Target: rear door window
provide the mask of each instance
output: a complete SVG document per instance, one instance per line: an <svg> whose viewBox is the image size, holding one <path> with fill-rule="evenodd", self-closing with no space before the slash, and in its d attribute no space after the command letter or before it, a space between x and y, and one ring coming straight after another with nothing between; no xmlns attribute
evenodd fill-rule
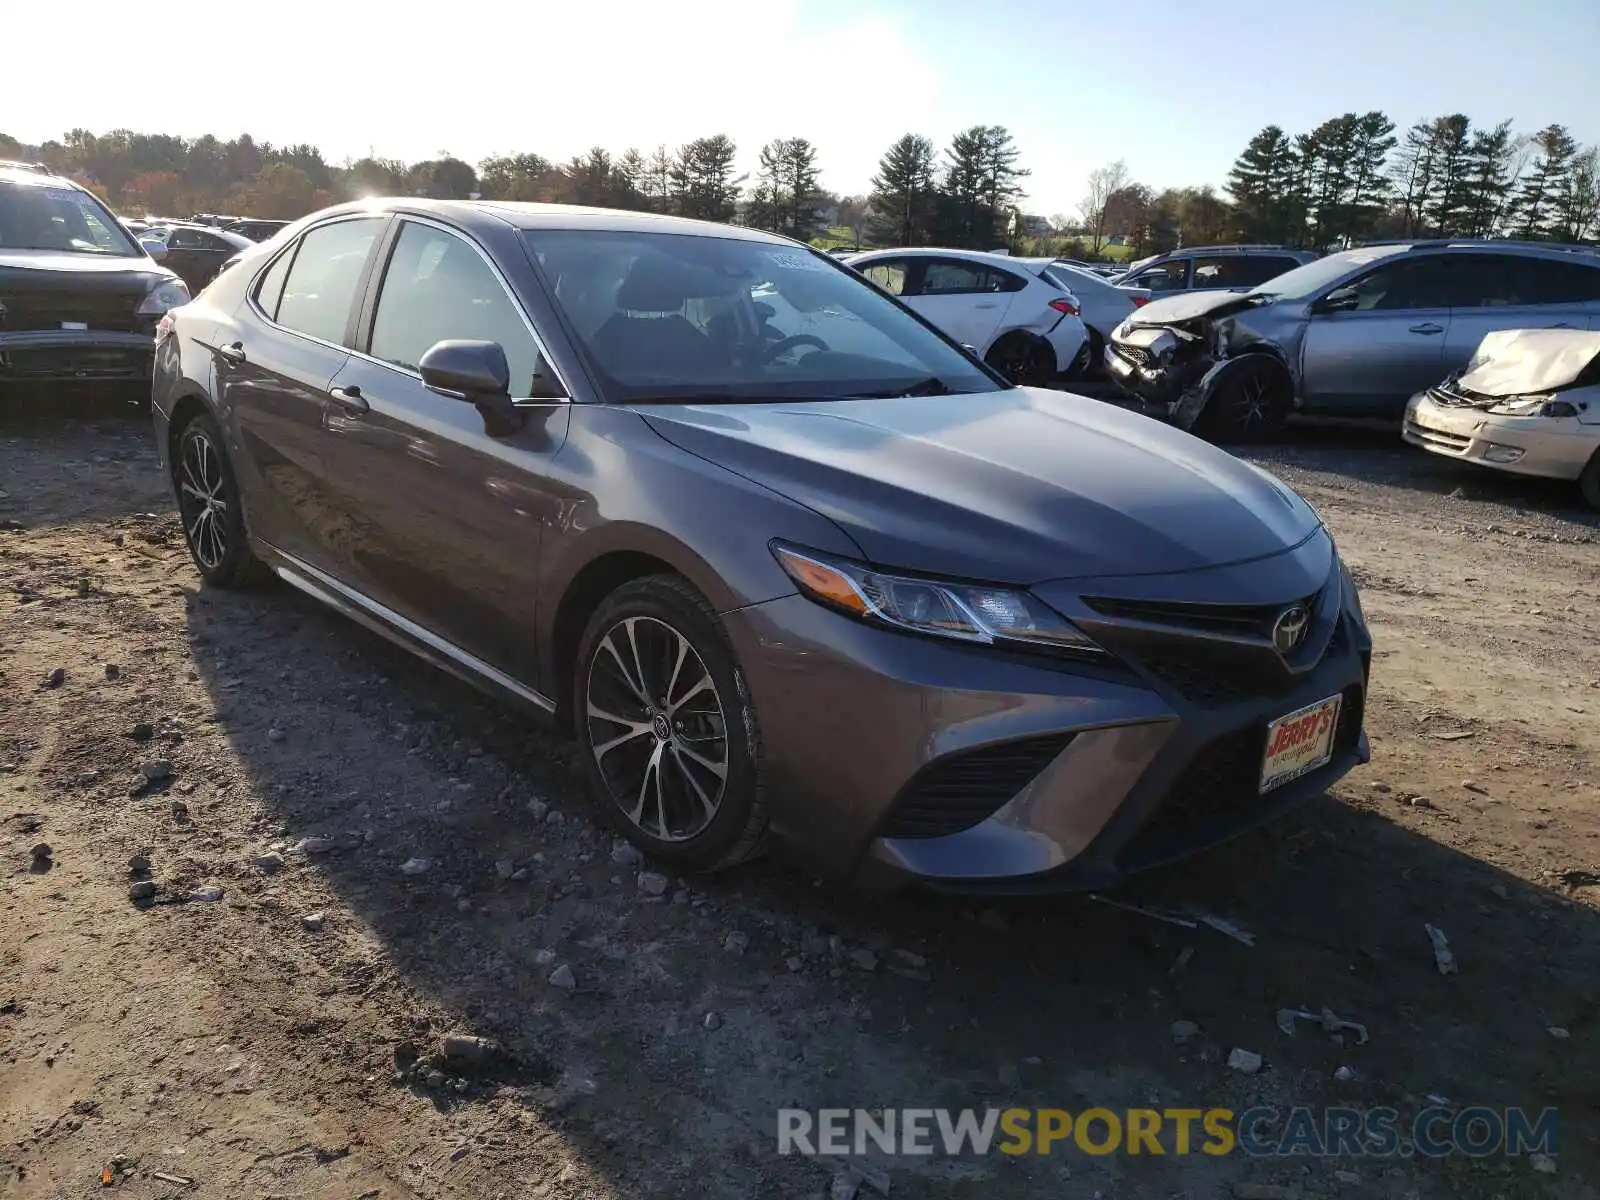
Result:
<svg viewBox="0 0 1600 1200"><path fill-rule="evenodd" d="M313 228L303 235L283 286L275 317L277 324L340 346L345 340L345 332L370 250L386 218L363 217L343 220Z"/></svg>
<svg viewBox="0 0 1600 1200"><path fill-rule="evenodd" d="M953 259L937 259L926 262L922 282L918 294L926 296L937 295L973 294L1008 292L1021 290L1025 285L1024 281L1008 272L982 264Z"/></svg>
<svg viewBox="0 0 1600 1200"><path fill-rule="evenodd" d="M910 274L910 264L905 260L879 260L861 268L861 274L879 287L893 295L899 296L905 294Z"/></svg>
<svg viewBox="0 0 1600 1200"><path fill-rule="evenodd" d="M1580 303L1600 301L1600 267L1588 266L1576 261L1571 262L1523 256L1507 257L1512 291L1520 298L1518 302L1537 305Z"/></svg>

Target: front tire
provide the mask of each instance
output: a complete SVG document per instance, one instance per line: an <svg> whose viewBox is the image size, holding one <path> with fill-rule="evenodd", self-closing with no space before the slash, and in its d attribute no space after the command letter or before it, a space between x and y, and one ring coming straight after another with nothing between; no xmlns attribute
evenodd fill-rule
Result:
<svg viewBox="0 0 1600 1200"><path fill-rule="evenodd" d="M179 432L169 471L190 556L206 583L226 589L237 589L261 582L266 570L249 548L237 484L220 429L208 413L195 415Z"/></svg>
<svg viewBox="0 0 1600 1200"><path fill-rule="evenodd" d="M602 819L651 857L691 872L728 868L757 855L763 847L769 822L760 774L760 736L753 701L724 628L703 597L679 577L660 574L625 584L609 595L590 620L579 645L573 680L573 721L584 767Z"/></svg>
<svg viewBox="0 0 1600 1200"><path fill-rule="evenodd" d="M1049 384L1056 375L1055 350L1046 342L1021 332L1014 332L1003 336L993 345L985 356L985 362L1013 383L1026 386L1043 386Z"/></svg>
<svg viewBox="0 0 1600 1200"><path fill-rule="evenodd" d="M1286 374L1280 365L1269 359L1257 357L1238 366L1223 382L1203 412L1200 423L1201 432L1212 441L1224 443L1248 443L1274 440L1283 434L1292 411L1292 394Z"/></svg>
<svg viewBox="0 0 1600 1200"><path fill-rule="evenodd" d="M1600 510L1600 450L1596 450L1578 478L1578 485L1582 496L1590 507Z"/></svg>

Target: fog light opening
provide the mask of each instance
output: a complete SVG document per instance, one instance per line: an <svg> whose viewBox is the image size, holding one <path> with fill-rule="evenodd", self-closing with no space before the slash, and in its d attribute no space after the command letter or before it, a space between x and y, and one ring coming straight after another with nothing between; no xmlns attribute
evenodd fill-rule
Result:
<svg viewBox="0 0 1600 1200"><path fill-rule="evenodd" d="M1499 444L1490 443L1483 453L1483 459L1487 462L1498 464L1509 464L1517 461L1524 456L1525 451L1520 448Z"/></svg>

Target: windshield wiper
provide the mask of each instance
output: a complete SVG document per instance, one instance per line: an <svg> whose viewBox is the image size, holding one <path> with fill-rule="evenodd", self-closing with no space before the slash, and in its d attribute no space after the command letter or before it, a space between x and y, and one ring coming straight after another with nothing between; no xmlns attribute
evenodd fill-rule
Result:
<svg viewBox="0 0 1600 1200"><path fill-rule="evenodd" d="M941 396L953 394L951 389L940 378L931 376L906 386L867 392L855 393L851 398L891 398Z"/></svg>

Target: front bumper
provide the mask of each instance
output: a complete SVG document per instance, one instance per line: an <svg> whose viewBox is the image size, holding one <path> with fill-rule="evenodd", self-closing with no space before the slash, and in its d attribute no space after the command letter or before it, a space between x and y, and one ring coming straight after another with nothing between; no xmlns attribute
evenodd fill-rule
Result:
<svg viewBox="0 0 1600 1200"><path fill-rule="evenodd" d="M1231 838L1317 795L1370 754L1362 725L1370 644L1359 613L1335 599L1321 659L1289 684L1264 689L1219 687L1153 676L1140 665L1061 662L946 644L869 627L793 595L731 613L724 618L756 702L775 834L798 849L808 864L869 886L917 882L944 890L1018 893L1099 888ZM1257 786L1268 721L1335 694L1344 697L1331 761L1261 796ZM985 798L976 795L994 780L1005 780Z"/></svg>
<svg viewBox="0 0 1600 1200"><path fill-rule="evenodd" d="M1437 454L1505 472L1567 480L1576 480L1600 445L1600 426L1583 424L1576 418L1515 417L1491 414L1480 408L1439 403L1429 391L1415 395L1407 405L1402 435L1407 442Z"/></svg>
<svg viewBox="0 0 1600 1200"><path fill-rule="evenodd" d="M51 330L0 332L0 386L47 383L126 383L148 386L152 373L155 345L153 333L154 317L151 332L88 330Z"/></svg>

